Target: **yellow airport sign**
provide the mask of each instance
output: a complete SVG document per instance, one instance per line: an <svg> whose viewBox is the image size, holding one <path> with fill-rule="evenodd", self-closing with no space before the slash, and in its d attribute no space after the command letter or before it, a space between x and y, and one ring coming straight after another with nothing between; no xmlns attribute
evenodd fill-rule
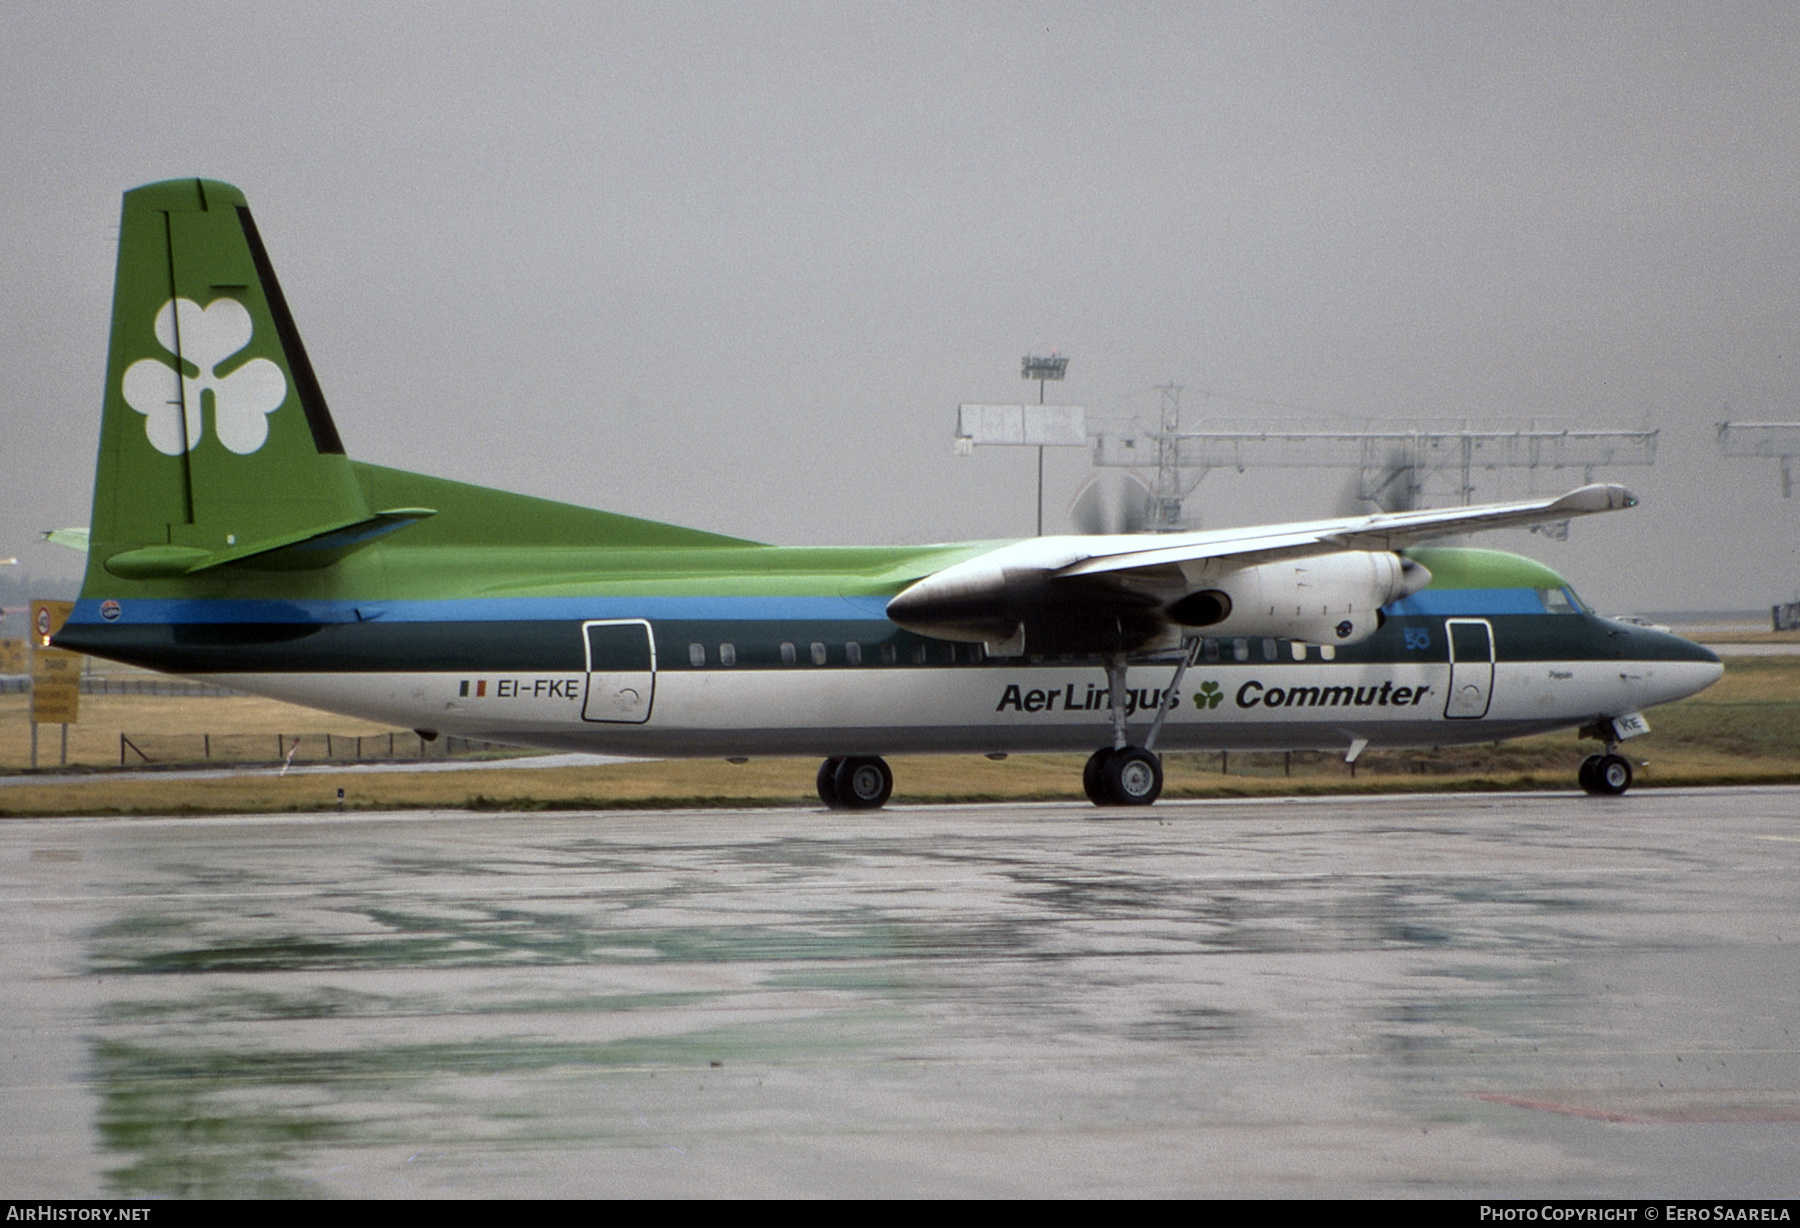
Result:
<svg viewBox="0 0 1800 1228"><path fill-rule="evenodd" d="M32 721L39 724L69 724L78 722L80 686L83 660L82 654L63 650L39 648L33 656L32 701Z"/></svg>
<svg viewBox="0 0 1800 1228"><path fill-rule="evenodd" d="M39 599L32 599L31 604L31 622L34 648L47 647L52 636L59 631L72 613L74 602Z"/></svg>
<svg viewBox="0 0 1800 1228"><path fill-rule="evenodd" d="M0 674L22 674L26 672L26 642L24 638L16 637L0 638Z"/></svg>
<svg viewBox="0 0 1800 1228"><path fill-rule="evenodd" d="M73 602L34 599L31 604L33 647L31 655L32 690L31 720L37 724L69 724L78 722L80 686L83 663L83 654L47 647L47 642L62 626L72 612Z"/></svg>

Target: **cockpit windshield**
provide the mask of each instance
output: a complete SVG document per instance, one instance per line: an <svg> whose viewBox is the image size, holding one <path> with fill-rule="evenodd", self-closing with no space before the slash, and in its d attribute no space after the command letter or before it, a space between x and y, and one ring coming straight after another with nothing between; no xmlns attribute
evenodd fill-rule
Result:
<svg viewBox="0 0 1800 1228"><path fill-rule="evenodd" d="M1541 588L1537 591L1547 613L1554 614L1572 614L1588 612L1587 608L1571 589L1565 586L1561 588Z"/></svg>

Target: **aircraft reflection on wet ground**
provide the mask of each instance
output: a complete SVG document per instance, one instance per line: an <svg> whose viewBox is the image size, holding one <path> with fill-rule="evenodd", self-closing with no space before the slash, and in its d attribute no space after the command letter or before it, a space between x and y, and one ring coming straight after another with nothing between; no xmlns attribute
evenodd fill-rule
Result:
<svg viewBox="0 0 1800 1228"><path fill-rule="evenodd" d="M13 822L4 828L7 1041L5 1163L18 1195L872 1194L1790 1194L1799 1164L1800 790L1645 791L1598 808L1590 798L1473 796L1179 804L1113 821L1071 805L899 809L862 819L795 810L533 817L445 815Z"/></svg>

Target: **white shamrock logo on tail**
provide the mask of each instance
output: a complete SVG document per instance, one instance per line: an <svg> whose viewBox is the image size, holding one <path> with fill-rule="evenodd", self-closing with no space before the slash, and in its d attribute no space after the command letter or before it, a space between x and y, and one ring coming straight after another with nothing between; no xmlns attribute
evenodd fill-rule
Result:
<svg viewBox="0 0 1800 1228"><path fill-rule="evenodd" d="M156 340L173 356L177 353L200 369L198 377L188 378L160 359L141 359L126 370L122 388L126 403L146 417L146 435L156 450L173 457L197 446L202 436L202 392L212 391L214 427L220 443L240 456L257 451L268 438L267 417L285 401L287 386L283 371L270 360L256 357L223 378L214 375L215 367L250 343L254 327L248 311L234 298L218 298L204 309L191 299L181 298L166 302L154 319Z"/></svg>

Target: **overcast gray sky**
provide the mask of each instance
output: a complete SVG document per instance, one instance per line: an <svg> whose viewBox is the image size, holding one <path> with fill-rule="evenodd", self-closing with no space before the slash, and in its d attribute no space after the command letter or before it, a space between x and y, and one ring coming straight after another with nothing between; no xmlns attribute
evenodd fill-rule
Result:
<svg viewBox="0 0 1800 1228"><path fill-rule="evenodd" d="M1026 399L1018 356L1054 347L1073 357L1059 397L1100 412L1155 413L1157 383L1185 383L1188 426L1276 416L1328 423L1418 417L1661 428L1656 467L1612 473L1645 496L1640 510L1577 525L1569 543L1504 533L1485 542L1543 557L1606 609L1740 609L1795 595L1800 500L1780 500L1775 462L1720 460L1711 427L1719 418L1800 420L1800 8L1790 5L384 4L0 3L0 191L5 210L0 342L7 378L0 548L39 574L76 572L76 556L31 543L37 528L87 523L121 190L149 180L199 174L246 190L349 450L359 458L782 543L923 541L1029 533L1035 469L1025 451L950 452L957 403ZM1268 472L1208 477L1198 495L1208 527L1331 513L1339 479ZM1050 468L1053 526L1086 468L1080 455L1057 453Z"/></svg>

